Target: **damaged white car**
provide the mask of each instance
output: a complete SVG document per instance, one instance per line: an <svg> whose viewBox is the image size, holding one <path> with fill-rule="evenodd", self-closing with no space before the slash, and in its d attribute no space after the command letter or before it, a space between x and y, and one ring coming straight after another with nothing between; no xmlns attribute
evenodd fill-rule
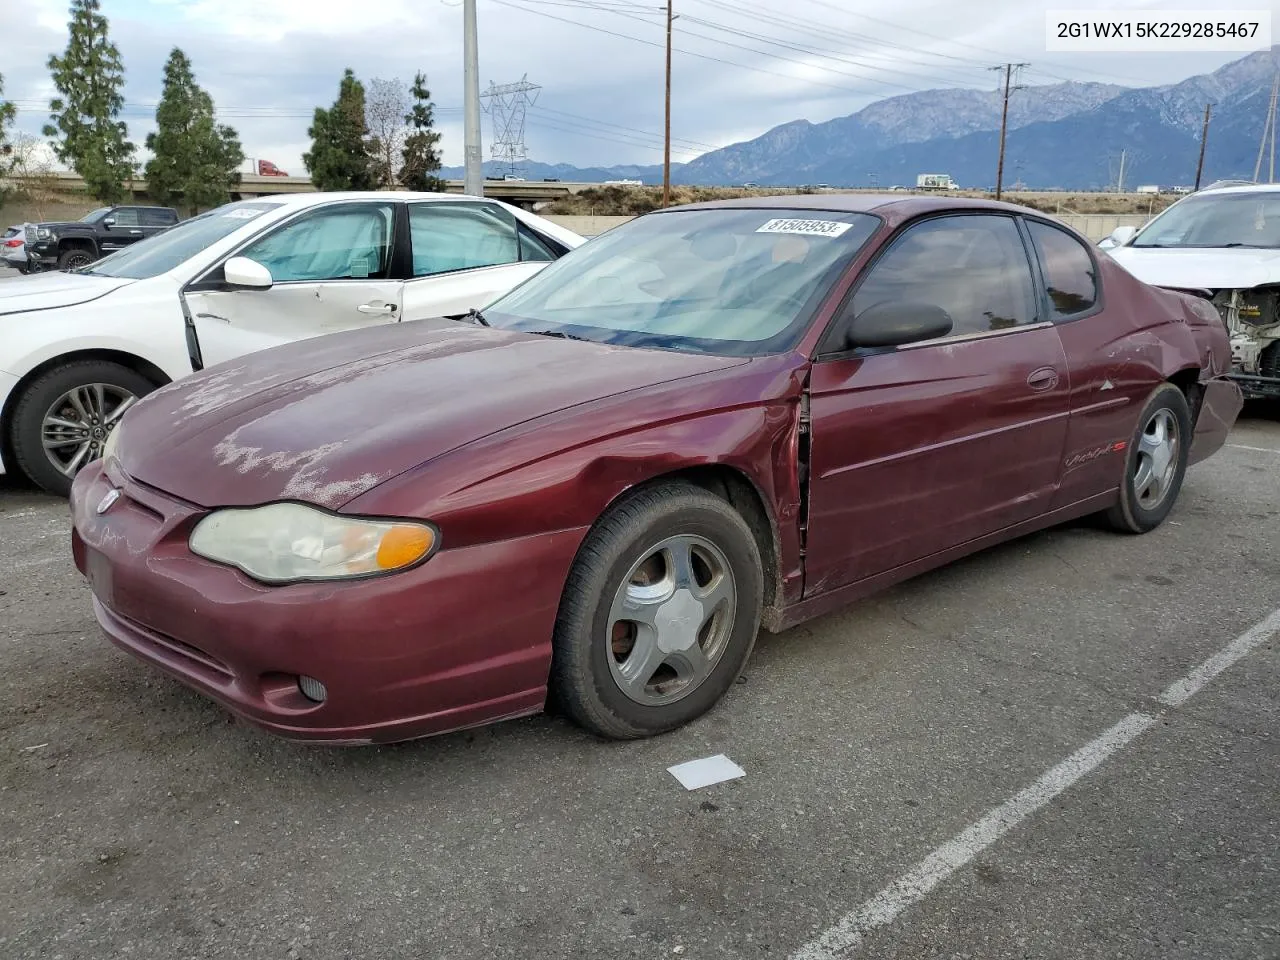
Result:
<svg viewBox="0 0 1280 960"><path fill-rule="evenodd" d="M1113 258L1141 280L1154 285L1194 293L1212 301L1229 329L1234 376L1247 398L1280 397L1280 184L1245 184L1209 188L1179 200L1139 230L1130 226L1118 228L1103 246Z"/></svg>

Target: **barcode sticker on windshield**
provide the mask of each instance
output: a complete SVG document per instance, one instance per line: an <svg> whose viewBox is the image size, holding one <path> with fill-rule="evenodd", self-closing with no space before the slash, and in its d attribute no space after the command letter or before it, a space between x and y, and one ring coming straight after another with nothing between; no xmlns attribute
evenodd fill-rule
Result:
<svg viewBox="0 0 1280 960"><path fill-rule="evenodd" d="M851 223L825 220L783 218L770 220L757 229L756 233L778 233L836 237L841 235L851 227Z"/></svg>

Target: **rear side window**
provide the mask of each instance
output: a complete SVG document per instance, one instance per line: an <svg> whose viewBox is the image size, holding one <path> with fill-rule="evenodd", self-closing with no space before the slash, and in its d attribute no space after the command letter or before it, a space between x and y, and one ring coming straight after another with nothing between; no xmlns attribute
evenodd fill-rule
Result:
<svg viewBox="0 0 1280 960"><path fill-rule="evenodd" d="M1036 221L1026 221L1036 248L1048 293L1053 319L1075 316L1093 309L1098 300L1097 268L1092 256L1078 240L1058 228Z"/></svg>
<svg viewBox="0 0 1280 960"><path fill-rule="evenodd" d="M144 208L139 211L142 226L164 226L171 225L177 222L174 212L170 210L159 208Z"/></svg>
<svg viewBox="0 0 1280 960"><path fill-rule="evenodd" d="M1013 218L989 215L956 215L927 220L908 228L873 266L854 296L853 315L886 301L918 301L944 308L953 320L952 335L972 335L1034 323L1037 315L1030 263Z"/></svg>
<svg viewBox="0 0 1280 960"><path fill-rule="evenodd" d="M528 237L519 237L515 218L501 208L486 204L433 202L412 204L410 210L413 276L421 277L462 270L514 263L521 260L521 246L533 254L534 249ZM529 259L549 259L534 255Z"/></svg>

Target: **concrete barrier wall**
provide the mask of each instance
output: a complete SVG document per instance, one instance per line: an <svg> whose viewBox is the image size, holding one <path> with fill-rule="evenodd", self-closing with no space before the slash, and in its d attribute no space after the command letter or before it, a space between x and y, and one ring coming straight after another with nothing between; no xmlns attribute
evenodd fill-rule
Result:
<svg viewBox="0 0 1280 960"><path fill-rule="evenodd" d="M627 216L589 216L567 215L552 215L545 218L584 237L594 237L634 218Z"/></svg>

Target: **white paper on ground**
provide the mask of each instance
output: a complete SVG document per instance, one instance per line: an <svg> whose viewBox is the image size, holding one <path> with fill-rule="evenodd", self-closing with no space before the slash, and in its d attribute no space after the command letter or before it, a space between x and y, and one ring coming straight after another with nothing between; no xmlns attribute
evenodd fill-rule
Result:
<svg viewBox="0 0 1280 960"><path fill-rule="evenodd" d="M745 776L745 771L722 754L714 756L686 762L667 768L669 772L689 791L717 783Z"/></svg>

